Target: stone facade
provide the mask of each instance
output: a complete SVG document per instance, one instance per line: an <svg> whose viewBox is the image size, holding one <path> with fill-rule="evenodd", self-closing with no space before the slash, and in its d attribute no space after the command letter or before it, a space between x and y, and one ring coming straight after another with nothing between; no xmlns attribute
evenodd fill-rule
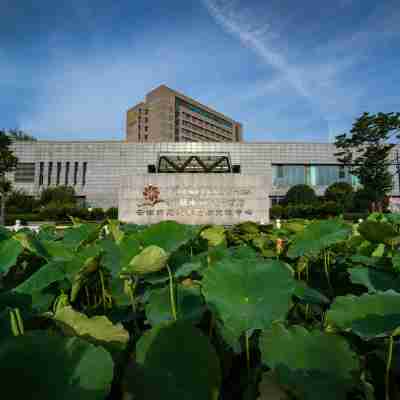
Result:
<svg viewBox="0 0 400 400"><path fill-rule="evenodd" d="M151 174L127 176L121 178L119 201L119 219L123 221L138 224L152 224L168 219L188 224L218 224L226 225L249 221L268 223L269 219L269 180L266 175L216 174L204 174L200 173L192 174L181 173L177 174Z"/></svg>
<svg viewBox="0 0 400 400"><path fill-rule="evenodd" d="M242 142L242 125L230 118L182 94L162 85L147 94L144 102L139 103L127 111L126 118L126 137L128 142L145 142L149 143L168 142Z"/></svg>
<svg viewBox="0 0 400 400"><path fill-rule="evenodd" d="M291 184L274 185L274 173L277 165L310 166L316 165L329 167L338 164L334 155L336 147L327 143L289 143L267 142L221 143L132 143L121 141L91 141L85 142L39 141L37 142L20 142L14 144L15 153L22 165L33 165L33 179L15 180L15 187L24 189L33 195L38 195L44 187L67 183L74 186L78 195L84 197L91 206L104 208L118 205L118 194L122 177L148 173L148 165L156 165L159 154L163 152L202 154L200 153L228 153L233 164L241 164L241 175L265 175L270 183L272 197L284 195ZM400 196L397 175L394 180L393 196ZM323 194L326 185L316 183L315 188L319 194Z"/></svg>

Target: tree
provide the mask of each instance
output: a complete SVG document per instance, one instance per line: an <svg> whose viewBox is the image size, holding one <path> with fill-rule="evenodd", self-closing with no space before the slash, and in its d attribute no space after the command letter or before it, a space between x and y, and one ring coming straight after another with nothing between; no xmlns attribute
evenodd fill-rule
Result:
<svg viewBox="0 0 400 400"><path fill-rule="evenodd" d="M366 112L356 120L350 132L336 136L335 145L339 151L335 155L341 164L349 166L351 174L357 176L366 193L371 194L370 203L378 210L382 210L383 203L386 195L392 188L392 176L389 170L391 163L389 156L391 151L395 145L395 140L400 138L400 113L386 113L370 114Z"/></svg>
<svg viewBox="0 0 400 400"><path fill-rule="evenodd" d="M345 182L335 182L328 187L325 192L325 196L326 200L334 202L341 208L342 212L349 208L352 202L354 193L353 188L349 183Z"/></svg>
<svg viewBox="0 0 400 400"><path fill-rule="evenodd" d="M19 141L36 141L38 140L34 137L21 130L17 129L9 129L6 133L12 140Z"/></svg>
<svg viewBox="0 0 400 400"><path fill-rule="evenodd" d="M289 189L286 195L284 200L284 204L313 204L319 199L315 193L314 189L307 185L303 184L299 184L294 186Z"/></svg>
<svg viewBox="0 0 400 400"><path fill-rule="evenodd" d="M45 189L41 192L39 203L44 206L53 203L58 203L65 204L76 205L76 194L74 188L69 186L57 186L55 187L49 187Z"/></svg>
<svg viewBox="0 0 400 400"><path fill-rule="evenodd" d="M12 141L5 131L0 131L0 197L1 195L0 204L0 225L5 225L5 205L7 197L11 191L12 187L11 182L7 178L7 173L15 170L18 161L11 148Z"/></svg>

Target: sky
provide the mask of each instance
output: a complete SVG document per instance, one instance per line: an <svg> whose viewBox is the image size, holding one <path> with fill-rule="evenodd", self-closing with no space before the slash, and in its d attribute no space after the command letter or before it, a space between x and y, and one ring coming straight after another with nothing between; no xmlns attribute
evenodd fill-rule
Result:
<svg viewBox="0 0 400 400"><path fill-rule="evenodd" d="M245 141L332 141L336 135L348 132L356 118L364 112L400 112L400 62L400 0L303 0L151 0L59 0L0 0L0 128L18 128L44 140L92 140L123 139L125 135L125 111L143 99L147 92L163 83L243 123Z"/></svg>

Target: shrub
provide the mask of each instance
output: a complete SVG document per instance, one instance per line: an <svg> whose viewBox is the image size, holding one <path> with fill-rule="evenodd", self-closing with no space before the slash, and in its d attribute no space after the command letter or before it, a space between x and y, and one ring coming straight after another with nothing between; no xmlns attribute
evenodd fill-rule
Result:
<svg viewBox="0 0 400 400"><path fill-rule="evenodd" d="M91 220L99 221L104 219L105 217L105 213L102 208L94 208L89 212L88 210L88 218Z"/></svg>
<svg viewBox="0 0 400 400"><path fill-rule="evenodd" d="M73 205L75 206L77 201L76 199L75 188L68 186L57 186L55 187L49 187L45 189L41 192L40 199L39 201L40 205L45 206L51 203L57 202L57 203Z"/></svg>
<svg viewBox="0 0 400 400"><path fill-rule="evenodd" d="M336 182L331 185L326 189L325 193L325 197L328 201L332 201L337 203L342 206L342 210L350 209L353 201L353 197L354 193L353 188L349 183L345 182Z"/></svg>
<svg viewBox="0 0 400 400"><path fill-rule="evenodd" d="M375 197L375 193L373 193L369 190L367 189L361 188L354 193L352 209L352 211L357 212L367 212L369 209L372 202L374 201Z"/></svg>
<svg viewBox="0 0 400 400"><path fill-rule="evenodd" d="M21 213L31 213L33 209L37 208L38 202L34 197L27 194L27 192L21 189L18 189L13 191L7 198L6 204L6 208L8 213L16 214Z"/></svg>
<svg viewBox="0 0 400 400"><path fill-rule="evenodd" d="M284 200L284 204L290 205L291 204L306 204L308 205L317 203L318 198L313 188L309 187L311 186L300 184L302 185L296 185L290 188L287 193Z"/></svg>
<svg viewBox="0 0 400 400"><path fill-rule="evenodd" d="M58 201L53 201L41 208L39 215L41 219L45 220L60 221L68 221L70 216L78 217L83 218L82 213L84 213L84 210L78 208L72 203L66 203Z"/></svg>
<svg viewBox="0 0 400 400"><path fill-rule="evenodd" d="M114 207L110 207L105 213L106 217L110 219L118 219L118 208Z"/></svg>
<svg viewBox="0 0 400 400"><path fill-rule="evenodd" d="M270 209L270 218L273 219L281 219L285 218L286 213L286 209L284 206L280 205L273 205Z"/></svg>

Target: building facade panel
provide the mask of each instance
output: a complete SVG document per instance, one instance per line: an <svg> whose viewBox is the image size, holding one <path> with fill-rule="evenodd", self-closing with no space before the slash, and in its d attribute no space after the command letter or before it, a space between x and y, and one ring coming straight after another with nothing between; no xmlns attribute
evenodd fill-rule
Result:
<svg viewBox="0 0 400 400"><path fill-rule="evenodd" d="M65 183L68 178L68 184L74 187L78 196L84 197L90 206L105 208L118 205L118 194L121 177L148 173L148 165L157 165L159 153L188 153L192 154L225 153L229 155L231 163L241 166L241 174L250 175L267 175L272 187L271 196L283 196L292 184L306 183L314 187L318 194L322 195L327 186L337 180L347 181L356 184L346 170L342 172L334 155L335 151L334 145L326 143L279 143L275 142L227 143L206 142L200 143L191 142L175 143L137 143L118 141L68 142L39 141L14 143L13 148L21 164L34 164L34 174L33 181L23 182L17 177L14 187L23 189L32 195L38 196L41 190L47 187ZM392 195L399 196L399 179L393 166L394 184ZM59 182L57 182L57 166L61 165Z"/></svg>

